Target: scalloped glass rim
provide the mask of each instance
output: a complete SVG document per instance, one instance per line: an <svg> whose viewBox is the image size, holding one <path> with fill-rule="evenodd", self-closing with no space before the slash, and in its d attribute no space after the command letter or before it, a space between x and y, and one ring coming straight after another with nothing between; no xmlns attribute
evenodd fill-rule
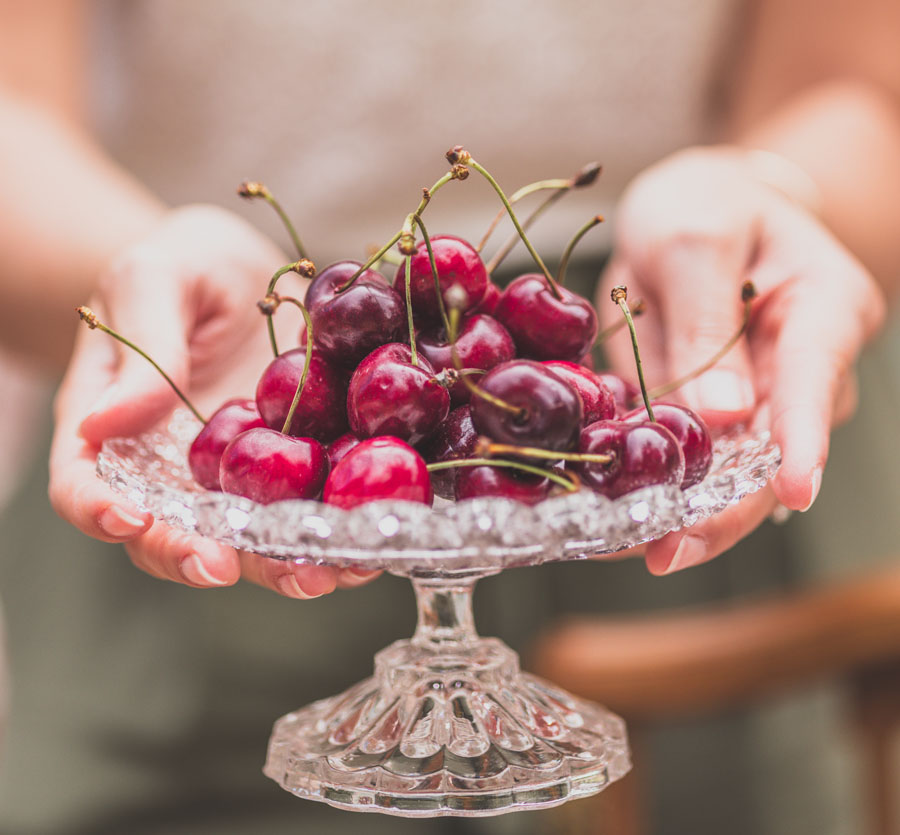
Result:
<svg viewBox="0 0 900 835"><path fill-rule="evenodd" d="M97 474L119 492L166 523L268 557L384 569L401 574L492 572L511 566L588 557L625 549L693 524L722 510L763 487L779 467L781 454L766 431L750 434L738 428L715 440L713 467L704 481L684 492L675 487L653 486L611 500L587 490L551 498L533 507L502 498L481 498L456 503L437 500L434 508L407 502L381 501L346 510L315 501L290 500L264 506L238 496L205 491L192 481L185 455L199 425L187 411L178 411L165 429L134 437L105 441L97 462Z"/></svg>

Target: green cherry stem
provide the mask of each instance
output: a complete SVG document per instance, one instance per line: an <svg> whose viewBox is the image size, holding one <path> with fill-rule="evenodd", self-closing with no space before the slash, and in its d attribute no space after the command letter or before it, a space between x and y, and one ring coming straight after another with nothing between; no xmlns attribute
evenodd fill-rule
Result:
<svg viewBox="0 0 900 835"><path fill-rule="evenodd" d="M247 199L262 198L270 204L279 216L293 242L299 257L304 259L308 257L305 249L294 226L283 208L265 184L255 181L245 181L239 187L237 192L239 196Z"/></svg>
<svg viewBox="0 0 900 835"><path fill-rule="evenodd" d="M438 179L430 189L426 188L422 190L423 195L417 209L407 217L403 227L382 247L373 254L344 284L337 288L336 293L341 293L347 290L357 279L361 274L384 256L396 243L401 242L401 252L405 255L412 255L415 251L415 245L413 240L411 248L409 239L413 222L411 218L421 215L435 193L448 182L455 179L464 180L469 175L464 166L454 165L451 170Z"/></svg>
<svg viewBox="0 0 900 835"><path fill-rule="evenodd" d="M492 466L515 469L549 479L570 492L574 492L578 490L577 484L569 479L549 470L515 461L489 458L470 458L468 459L458 459L428 464L426 466L429 472L462 467Z"/></svg>
<svg viewBox="0 0 900 835"><path fill-rule="evenodd" d="M623 285L618 285L611 290L612 301L618 305L623 313L630 332L635 360L640 386L645 407L651 422L655 422L655 417L652 410L643 374L642 366L633 319L627 301L627 288Z"/></svg>
<svg viewBox="0 0 900 835"><path fill-rule="evenodd" d="M491 457L496 454L503 455L514 455L556 461L562 460L606 464L611 463L614 459L612 455L605 454L562 452L533 447L494 443L487 438L480 438L474 449L475 454L485 457Z"/></svg>
<svg viewBox="0 0 900 835"><path fill-rule="evenodd" d="M440 282L433 251L430 237L420 215L416 214L415 221L422 233L428 255L442 322L448 334L450 330L449 320L440 286ZM407 276L407 289L409 286L409 281Z"/></svg>
<svg viewBox="0 0 900 835"><path fill-rule="evenodd" d="M556 299L562 299L558 286L540 256L534 248L521 225L508 199L500 186L490 173L479 163L461 146L457 146L447 152L447 159L452 164L461 164L473 168L487 180L499 197L511 219L523 243L547 280L549 288Z"/></svg>
<svg viewBox="0 0 900 835"><path fill-rule="evenodd" d="M89 307L81 306L75 309L80 317L90 329L98 329L107 334L137 353L150 363L162 376L175 393L200 422L205 425L207 421L172 379L158 364L155 360L135 344L101 322L95 313Z"/></svg>
<svg viewBox="0 0 900 835"><path fill-rule="evenodd" d="M628 325L624 318L612 324L599 333L594 344L599 344L607 340L617 333L623 328ZM639 299L630 306L630 310L634 318L641 316L646 310L646 304L643 299Z"/></svg>
<svg viewBox="0 0 900 835"><path fill-rule="evenodd" d="M412 255L407 255L405 259L405 297L411 354L411 364L417 367L419 366L416 343L416 338L411 300L411 265Z"/></svg>
<svg viewBox="0 0 900 835"><path fill-rule="evenodd" d="M738 329L724 345L711 357L699 367L675 380L652 389L649 394L654 399L665 395L679 388L691 380L699 376L712 367L730 351L743 335L748 327L753 301L756 297L757 292L752 282L747 281L742 285L741 298L744 306L742 320Z"/></svg>
<svg viewBox="0 0 900 835"><path fill-rule="evenodd" d="M277 296L278 302L290 302L299 308L306 324L306 339L304 364L300 379L291 404L281 431L285 435L289 434L290 427L308 377L313 351L313 325L311 317L305 305L297 299L289 296Z"/></svg>
<svg viewBox="0 0 900 835"><path fill-rule="evenodd" d="M586 233L599 224L603 222L604 218L600 215L596 215L583 225L575 234L566 247L559 264L556 280L561 287L564 282L570 257L574 249Z"/></svg>
<svg viewBox="0 0 900 835"><path fill-rule="evenodd" d="M307 259L303 258L295 262L285 265L275 272L269 282L265 299L257 304L267 317L267 327L271 346L275 357L279 357L279 352L274 327L273 316L278 304L272 306L268 302L274 295L276 286L280 278L288 272L294 272L306 278L314 277L316 270L315 265Z"/></svg>

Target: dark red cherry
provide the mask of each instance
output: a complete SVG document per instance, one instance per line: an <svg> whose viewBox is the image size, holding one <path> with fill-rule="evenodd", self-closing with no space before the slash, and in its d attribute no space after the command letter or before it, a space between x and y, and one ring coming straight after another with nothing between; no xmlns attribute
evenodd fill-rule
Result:
<svg viewBox="0 0 900 835"><path fill-rule="evenodd" d="M433 370L425 357L419 356L419 367L412 365L410 346L400 343L391 343L377 349L364 359L352 376L347 394L347 414L352 432L359 438L368 438L381 435L392 435L411 444L416 444L433 433L448 415L450 402L448 391L435 379Z"/></svg>
<svg viewBox="0 0 900 835"><path fill-rule="evenodd" d="M465 294L465 304L460 306L463 313L477 306L484 296L488 282L487 272L479 254L469 243L458 237L447 235L438 235L431 238L431 243L442 294L447 305L447 289L457 285ZM423 319L436 320L441 316L427 249L423 241L419 244L411 262L410 296L414 313ZM404 262L398 269L394 285L396 292L405 299L406 286Z"/></svg>
<svg viewBox="0 0 900 835"><path fill-rule="evenodd" d="M311 437L326 443L346 431L345 400L346 387L342 374L314 351L303 392L292 420L289 434L301 437ZM260 377L256 392L257 407L267 426L280 431L287 416L301 376L305 359L305 348L299 348L285 352L271 362Z"/></svg>
<svg viewBox="0 0 900 835"><path fill-rule="evenodd" d="M519 408L521 412L513 413L479 396L473 396L470 402L473 424L478 432L499 443L534 446L549 450L563 451L573 448L577 441L582 422L583 410L580 398L576 391L558 375L542 364L526 360L514 360L497 366L482 377L478 384L480 388L510 405Z"/></svg>
<svg viewBox="0 0 900 835"><path fill-rule="evenodd" d="M580 476L585 485L610 498L615 498L642 487L658 484L680 485L684 476L684 456L676 439L669 430L657 423L626 423L619 421L601 420L587 426L582 430L579 441L579 453L609 454L614 458L609 464L574 462L570 465Z"/></svg>
<svg viewBox="0 0 900 835"><path fill-rule="evenodd" d="M612 394L616 405L616 415L621 417L630 412L641 399L640 388L616 374L611 372L601 372L597 375Z"/></svg>
<svg viewBox="0 0 900 835"><path fill-rule="evenodd" d="M544 365L552 370L576 390L581 398L584 412L583 421L585 425L600 420L613 418L616 413L616 405L612 394L597 374L582 365L565 361L545 361Z"/></svg>
<svg viewBox="0 0 900 835"><path fill-rule="evenodd" d="M651 402L655 420L670 431L681 446L685 459L685 471L681 486L683 490L702 481L710 469L712 462L712 440L706 424L698 414L685 406L660 402ZM624 421L631 423L647 421L646 408L641 407L626 415Z"/></svg>
<svg viewBox="0 0 900 835"><path fill-rule="evenodd" d="M550 479L528 473L520 472L513 469L490 466L461 467L456 470L456 483L455 496L457 500L488 496L507 498L529 505L534 505L546 498L552 485Z"/></svg>
<svg viewBox="0 0 900 835"><path fill-rule="evenodd" d="M325 485L323 500L327 503L347 509L369 502L383 500L404 500L430 505L434 499L428 471L425 462L417 452L399 439L390 437L377 437L362 441L345 455L331 473Z"/></svg>
<svg viewBox="0 0 900 835"><path fill-rule="evenodd" d="M397 293L379 273L368 269L357 278L353 285L342 293L335 292L352 277L362 264L352 261L342 261L325 268L312 282L307 292L306 302L312 320L316 350L333 364L349 368L355 366L378 346L400 339L406 328L405 305Z"/></svg>
<svg viewBox="0 0 900 835"><path fill-rule="evenodd" d="M481 301L472 311L473 314L484 314L493 315L502 292L498 286L491 281L488 281L484 295Z"/></svg>
<svg viewBox="0 0 900 835"><path fill-rule="evenodd" d="M467 318L463 323L457 339L456 348L462 368L488 370L515 357L515 346L508 332L497 320L490 316L477 314ZM424 355L437 373L447 368L455 368L452 358L451 346L442 327L434 327L419 334L417 344L420 353ZM463 382L459 381L450 390L451 400L455 406L469 401L470 392ZM473 376L472 381L477 383L478 377Z"/></svg>
<svg viewBox="0 0 900 835"><path fill-rule="evenodd" d="M329 472L329 463L324 447L314 439L289 436L268 428L253 428L242 433L232 440L224 450L220 465L220 479L223 491L242 496L263 504L288 499L314 499L321 493Z"/></svg>
<svg viewBox="0 0 900 835"><path fill-rule="evenodd" d="M428 463L433 463L472 457L479 437L472 423L470 405L463 405L452 410L433 436L420 447L420 451ZM431 477L435 492L444 498L450 499L454 497L455 469L432 471Z"/></svg>
<svg viewBox="0 0 900 835"><path fill-rule="evenodd" d="M266 425L259 413L255 401L250 399L233 399L227 401L212 415L191 444L188 455L188 461L193 477L200 485L209 490L220 490L219 470L221 458L226 445L239 434L249 429Z"/></svg>
<svg viewBox="0 0 900 835"><path fill-rule="evenodd" d="M562 298L557 299L550 290L544 277L537 274L528 274L519 277L509 284L502 294L493 313L509 331L514 340L520 355L537 360L565 360L577 362L591 349L598 332L598 319L595 311L588 301L563 287L559 287Z"/></svg>
<svg viewBox="0 0 900 835"><path fill-rule="evenodd" d="M331 442L326 449L326 450L332 470L337 464L350 450L360 443L360 439L348 432Z"/></svg>

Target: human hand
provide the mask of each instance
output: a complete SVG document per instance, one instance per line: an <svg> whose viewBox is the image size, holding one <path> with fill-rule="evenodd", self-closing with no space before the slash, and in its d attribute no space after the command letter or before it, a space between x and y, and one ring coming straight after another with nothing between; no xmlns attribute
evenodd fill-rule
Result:
<svg viewBox="0 0 900 835"><path fill-rule="evenodd" d="M93 306L103 320L147 351L207 415L229 397L254 395L256 378L272 357L266 327L255 302L264 295L271 273L289 260L275 245L235 215L215 207L195 206L170 211L143 241L115 259L101 281ZM160 523L96 478L95 465L100 443L109 437L134 435L150 428L177 405L177 397L147 361L106 336L83 329L79 336L74 355L56 400L56 427L50 461L50 499L60 516L90 536L109 542L122 542L135 565L154 576L198 587L230 586L243 577L291 597L308 598L330 592L337 586L358 585L374 575L260 558ZM274 317L284 345L296 341L299 323L288 315Z"/></svg>
<svg viewBox="0 0 900 835"><path fill-rule="evenodd" d="M741 324L740 287L746 279L753 282L758 292L746 337L711 369L675 394L715 426L742 420L770 430L782 451L783 463L769 486L722 513L685 531L671 533L645 547L648 570L661 575L713 559L759 525L779 503L792 510L807 510L816 498L827 458L830 428L851 416L856 404L854 364L862 347L884 321L885 305L882 293L864 267L803 207L757 177L744 151L725 148L701 148L677 153L641 174L625 192L617 218L615 255L603 278L597 300L602 318L610 323L618 313L608 298L611 286L626 284L631 299L645 298L648 312L637 322L645 375L650 386L680 377L711 357ZM615 368L634 368L629 340L620 334L607 345Z"/></svg>

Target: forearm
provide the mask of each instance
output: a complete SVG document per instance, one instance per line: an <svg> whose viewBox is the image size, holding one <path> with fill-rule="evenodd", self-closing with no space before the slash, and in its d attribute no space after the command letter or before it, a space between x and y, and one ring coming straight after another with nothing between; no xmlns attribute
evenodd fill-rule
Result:
<svg viewBox="0 0 900 835"><path fill-rule="evenodd" d="M834 81L822 83L798 93L760 119L753 121L734 120L728 140L747 147L769 150L795 163L813 179L820 199L819 211L822 219L839 239L867 266L887 291L896 293L900 284L900 238L895 230L900 211L900 107L892 95L864 82Z"/></svg>
<svg viewBox="0 0 900 835"><path fill-rule="evenodd" d="M83 131L49 110L0 89L0 233L0 288L3 300L0 310L0 344L35 358L54 369L61 369L67 361L77 321L72 309L89 298L103 266L113 254L142 236L164 210L160 203L100 150Z"/></svg>

